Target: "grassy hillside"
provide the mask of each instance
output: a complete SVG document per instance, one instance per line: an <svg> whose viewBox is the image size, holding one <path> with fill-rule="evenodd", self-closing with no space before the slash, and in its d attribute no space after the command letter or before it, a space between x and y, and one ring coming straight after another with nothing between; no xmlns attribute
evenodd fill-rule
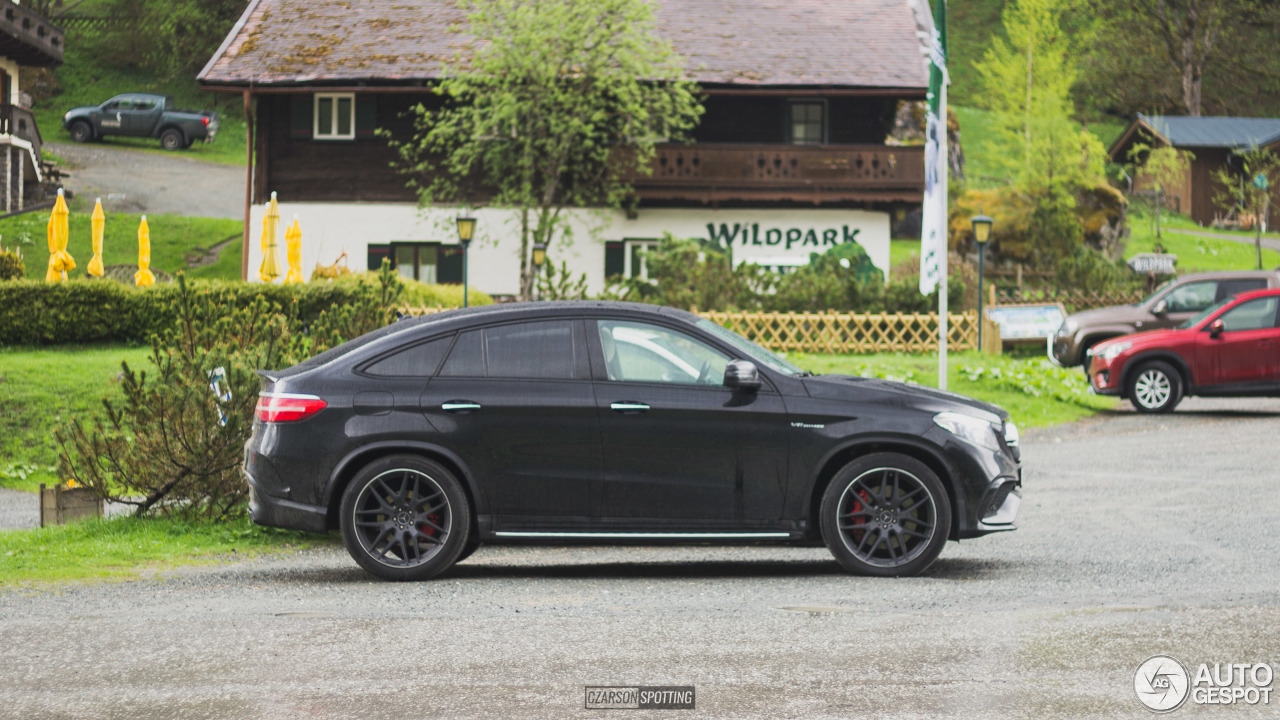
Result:
<svg viewBox="0 0 1280 720"><path fill-rule="evenodd" d="M103 63L77 41L77 32L67 32L64 64L52 72L57 85L52 96L37 99L33 110L45 142L71 142L70 137L60 123L65 112L75 107L100 104L116 94L128 92L143 92L173 95L181 108L219 111L220 129L213 143L198 142L182 153L186 156L222 163L243 165L245 161L245 124L239 98L200 91L193 78L166 81L139 71L125 70ZM157 139L112 137L103 140L106 145L134 147L163 154Z"/></svg>

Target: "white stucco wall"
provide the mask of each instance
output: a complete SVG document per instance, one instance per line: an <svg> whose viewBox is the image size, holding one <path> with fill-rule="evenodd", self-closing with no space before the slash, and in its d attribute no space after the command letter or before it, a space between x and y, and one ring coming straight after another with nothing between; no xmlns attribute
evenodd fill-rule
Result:
<svg viewBox="0 0 1280 720"><path fill-rule="evenodd" d="M732 236L730 244L735 262L751 261L761 265L805 264L810 252L821 252L851 237L865 248L873 263L889 275L890 221L888 213L859 210L808 209L642 209L633 220L620 211L574 211L570 215L571 238L557 238L548 251L549 263L567 262L572 273L586 273L591 293L600 292L605 286L605 242L632 239L659 239L665 230L679 237ZM469 284L490 294L516 294L518 290L519 256L519 216L511 210L446 208L424 210L410 204L338 203L292 203L280 198L279 261L282 275L285 269L284 230L297 216L303 234L303 273L308 279L317 264L330 265L345 251L352 271L365 270L368 246L398 242L422 242L457 243L454 218L464 212L478 218L476 237L469 250ZM262 259L260 242L265 205L253 206L250 221L249 279L255 282Z"/></svg>

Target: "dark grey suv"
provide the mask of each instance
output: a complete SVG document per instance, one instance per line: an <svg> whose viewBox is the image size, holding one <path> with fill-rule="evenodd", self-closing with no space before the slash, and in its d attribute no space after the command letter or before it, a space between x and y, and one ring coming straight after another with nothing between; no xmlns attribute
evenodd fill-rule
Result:
<svg viewBox="0 0 1280 720"><path fill-rule="evenodd" d="M438 574L485 542L767 542L825 544L844 567L856 573L891 576L918 573L935 560L946 541L1013 529L1022 487L1017 429L1002 409L954 394L876 379L812 375L706 319L679 310L626 303L547 302L455 310L388 326L283 371L265 372L254 430L244 452L252 518L262 524L315 531L340 530L353 559L377 577L399 580L424 579Z"/></svg>

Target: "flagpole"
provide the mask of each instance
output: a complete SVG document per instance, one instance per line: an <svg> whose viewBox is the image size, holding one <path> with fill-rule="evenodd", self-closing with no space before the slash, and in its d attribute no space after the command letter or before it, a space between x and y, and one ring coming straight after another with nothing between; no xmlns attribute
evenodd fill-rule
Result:
<svg viewBox="0 0 1280 720"><path fill-rule="evenodd" d="M939 327L938 387L943 390L947 390L948 372L948 339L949 335L948 292L949 231L948 212L948 181L949 171L948 150L947 79L944 75L940 91L939 132L939 201L943 235L938 263L939 269L938 299Z"/></svg>

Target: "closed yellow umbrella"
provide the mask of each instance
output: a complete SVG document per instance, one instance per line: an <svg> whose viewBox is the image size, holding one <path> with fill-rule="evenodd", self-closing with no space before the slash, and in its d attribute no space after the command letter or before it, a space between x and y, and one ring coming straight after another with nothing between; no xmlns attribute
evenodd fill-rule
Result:
<svg viewBox="0 0 1280 720"><path fill-rule="evenodd" d="M66 280L68 271L73 270L76 266L73 258L67 251L67 245L69 233L68 217L69 213L65 200L63 191L60 187L56 201L47 226L48 244L50 255L49 265L46 277L46 282L61 282Z"/></svg>
<svg viewBox="0 0 1280 720"><path fill-rule="evenodd" d="M139 259L138 263L139 269L135 276L135 285L141 287L152 286L155 282L155 277L149 268L151 252L149 227L145 216L143 214L138 231Z"/></svg>
<svg viewBox="0 0 1280 720"><path fill-rule="evenodd" d="M94 277L102 277L104 273L102 250L105 222L105 218L100 199L98 197L91 218L91 230L92 246L94 254L87 267L88 274Z"/></svg>
<svg viewBox="0 0 1280 720"><path fill-rule="evenodd" d="M267 283L273 282L279 275L277 255L279 220L279 212L276 193L272 192L263 220L263 232L261 240L261 247L263 258L259 273L260 280Z"/></svg>
<svg viewBox="0 0 1280 720"><path fill-rule="evenodd" d="M286 254L288 265L288 270L284 280L284 284L305 283L302 273L301 244L301 232L298 219L295 214L293 221L285 233L286 243Z"/></svg>

